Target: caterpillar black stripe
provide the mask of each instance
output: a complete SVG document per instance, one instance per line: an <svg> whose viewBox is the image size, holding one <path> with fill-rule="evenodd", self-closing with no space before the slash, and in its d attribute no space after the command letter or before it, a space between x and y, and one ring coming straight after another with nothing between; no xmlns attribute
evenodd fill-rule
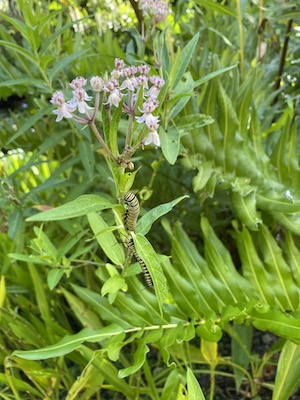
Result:
<svg viewBox="0 0 300 400"><path fill-rule="evenodd" d="M130 231L133 232L135 231L137 222L138 214L139 216L140 210L139 203L137 197L132 193L127 193L125 194L124 199L124 203L126 204L127 208L125 212L124 219L125 228Z"/></svg>
<svg viewBox="0 0 300 400"><path fill-rule="evenodd" d="M154 288L153 281L147 268L145 263L144 262L140 257L137 252L132 238L131 235L128 235L125 240L125 243L130 252L133 254L137 261L140 265L145 279L148 286L149 287Z"/></svg>

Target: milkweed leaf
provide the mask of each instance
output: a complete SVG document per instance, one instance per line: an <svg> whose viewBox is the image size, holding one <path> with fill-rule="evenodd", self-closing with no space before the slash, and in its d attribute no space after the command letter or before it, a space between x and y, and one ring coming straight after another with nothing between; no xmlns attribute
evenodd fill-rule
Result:
<svg viewBox="0 0 300 400"><path fill-rule="evenodd" d="M92 212L99 211L106 209L112 208L116 206L108 201L107 199L99 195L87 194L88 195L83 195L74 200L70 202L49 210L39 213L28 218L27 221L48 221L63 220L80 216L85 215Z"/></svg>

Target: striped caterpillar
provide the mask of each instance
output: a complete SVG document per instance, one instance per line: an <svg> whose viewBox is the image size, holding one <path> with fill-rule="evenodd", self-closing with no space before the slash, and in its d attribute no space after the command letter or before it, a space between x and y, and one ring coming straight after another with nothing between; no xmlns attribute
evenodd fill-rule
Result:
<svg viewBox="0 0 300 400"><path fill-rule="evenodd" d="M127 208L125 212L124 219L125 228L129 231L134 232L136 228L137 220L140 210L139 203L137 197L133 194L129 192L125 194L124 199L124 203L126 204Z"/></svg>
<svg viewBox="0 0 300 400"><path fill-rule="evenodd" d="M148 287L152 288L154 287L153 282L153 281L147 268L145 263L144 262L140 257L137 252L135 248L134 242L132 237L130 236L132 235L128 235L127 237L126 235L125 243L131 254L133 254L137 261L140 265L145 279L148 286Z"/></svg>

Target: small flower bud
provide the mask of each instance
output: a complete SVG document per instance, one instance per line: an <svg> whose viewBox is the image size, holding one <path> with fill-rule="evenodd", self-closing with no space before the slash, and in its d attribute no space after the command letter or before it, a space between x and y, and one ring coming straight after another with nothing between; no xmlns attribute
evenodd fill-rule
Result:
<svg viewBox="0 0 300 400"><path fill-rule="evenodd" d="M90 83L93 91L98 92L99 92L103 91L105 84L104 85L104 80L102 78L97 76L93 76L90 80Z"/></svg>

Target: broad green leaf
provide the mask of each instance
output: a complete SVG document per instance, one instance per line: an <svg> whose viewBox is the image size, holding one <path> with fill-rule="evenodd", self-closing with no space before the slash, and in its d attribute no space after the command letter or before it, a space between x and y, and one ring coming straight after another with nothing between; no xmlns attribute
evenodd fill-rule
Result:
<svg viewBox="0 0 300 400"><path fill-rule="evenodd" d="M136 231L136 233L141 233L139 234L145 235L149 232L153 224L157 219L171 211L173 207L174 207L185 198L189 198L189 196L185 195L184 195L170 202L162 204L152 209L144 215L139 219Z"/></svg>
<svg viewBox="0 0 300 400"><path fill-rule="evenodd" d="M172 165L174 165L177 159L179 153L180 143L180 133L176 126L172 125L166 132L161 126L159 129L161 148L164 156L168 162Z"/></svg>
<svg viewBox="0 0 300 400"><path fill-rule="evenodd" d="M145 237L140 234L136 234L133 238L137 253L145 263L149 271L154 284L154 287L160 311L162 314L162 309L163 303L167 302L168 296L168 291L167 282L163 272L162 268L158 259L157 255L152 246Z"/></svg>
<svg viewBox="0 0 300 400"><path fill-rule="evenodd" d="M119 189L120 193L125 194L130 190L133 185L137 172L139 171L141 167L140 167L135 171L131 172L127 172L123 174L120 178L119 185Z"/></svg>
<svg viewBox="0 0 300 400"><path fill-rule="evenodd" d="M175 89L184 74L189 63L192 57L198 41L199 35L199 33L197 33L184 48L180 53L180 57L176 57L176 59L174 63L170 73L170 77L171 85L172 89Z"/></svg>
<svg viewBox="0 0 300 400"><path fill-rule="evenodd" d="M274 388L273 393L272 400L289 400L296 389L299 385L300 375L300 345L297 345L288 340L284 345L280 355L277 370Z"/></svg>
<svg viewBox="0 0 300 400"><path fill-rule="evenodd" d="M141 369L144 364L146 360L146 354L150 351L147 345L149 343L154 343L158 342L161 337L163 333L162 328L153 331L149 331L146 335L145 333L143 338L139 339L136 350L134 354L134 362L130 367L124 368L120 370L118 375L120 378L124 378L135 373Z"/></svg>
<svg viewBox="0 0 300 400"><path fill-rule="evenodd" d="M87 217L92 230L100 246L108 258L116 265L121 265L124 263L125 259L124 247L118 242L115 236L112 232L107 231L108 225L100 215L96 213L88 213ZM105 230L105 232L102 231Z"/></svg>
<svg viewBox="0 0 300 400"><path fill-rule="evenodd" d="M120 290L124 290L123 291L127 290L127 285L124 278L123 278L118 274L116 274L107 279L103 286L102 287L101 291L101 295L104 296L109 293L116 293Z"/></svg>
<svg viewBox="0 0 300 400"><path fill-rule="evenodd" d="M34 227L34 232L37 238L33 239L33 243L32 247L37 248L39 252L41 252L44 256L44 254L53 260L56 260L57 256L57 247L52 243L50 239L42 229L42 225L41 227Z"/></svg>
<svg viewBox="0 0 300 400"><path fill-rule="evenodd" d="M188 368L187 371L187 381L188 399L191 400L205 400L205 398L201 388L195 376L190 368Z"/></svg>
<svg viewBox="0 0 300 400"><path fill-rule="evenodd" d="M50 289L51 290L52 290L57 286L64 274L64 269L62 268L52 268L49 272L47 276L47 283Z"/></svg>
<svg viewBox="0 0 300 400"><path fill-rule="evenodd" d="M276 198L272 197L266 197L266 195L257 194L257 203L258 207L264 210L277 212L288 213L299 212L300 210L300 202L295 203L297 202L287 201L289 197L283 198L279 198L281 197Z"/></svg>
<svg viewBox="0 0 300 400"><path fill-rule="evenodd" d="M108 326L97 330L93 330L89 328L84 329L78 333L73 335L68 335L55 344L41 349L30 350L26 351L14 351L11 355L16 356L29 360L43 360L51 358L63 356L69 354L73 351L77 349L85 342L100 342L105 339L122 332L122 328L115 324L112 324Z"/></svg>
<svg viewBox="0 0 300 400"><path fill-rule="evenodd" d="M57 207L53 209L42 212L27 218L27 221L48 221L63 220L80 216L85 215L89 213L111 208L117 206L113 204L108 200L100 195L88 194L87 195L83 195L76 199L70 202Z"/></svg>
<svg viewBox="0 0 300 400"><path fill-rule="evenodd" d="M242 368L234 368L234 374L236 390L239 391L240 387L245 375L245 371L247 371L249 364L251 351L253 331L253 327L240 324L235 324L229 328L229 333L232 339L231 344L232 360L235 364L240 366Z"/></svg>
<svg viewBox="0 0 300 400"><path fill-rule="evenodd" d="M253 322L253 325L258 329L262 331L269 331L281 337L291 340L296 343L300 345L300 322L299 315L294 316L285 312L274 308L262 307L262 311L257 307L251 311L250 317Z"/></svg>

